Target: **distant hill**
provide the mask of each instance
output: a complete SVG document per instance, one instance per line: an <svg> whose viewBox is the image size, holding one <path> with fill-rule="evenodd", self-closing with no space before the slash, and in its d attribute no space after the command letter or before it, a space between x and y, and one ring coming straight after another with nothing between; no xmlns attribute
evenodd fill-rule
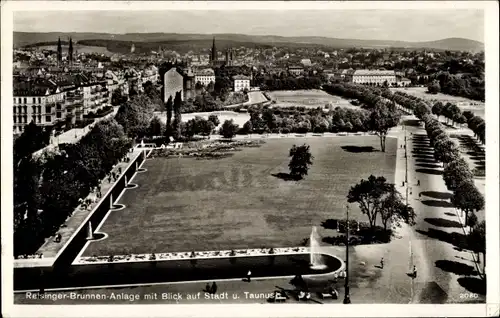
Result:
<svg viewBox="0 0 500 318"><path fill-rule="evenodd" d="M222 49L225 45L277 45L298 46L311 45L334 48L387 48L391 47L400 48L449 50L472 51L476 52L484 50L484 44L473 40L461 38L449 38L435 41L419 42L376 40L343 39L324 37L288 37L267 35L219 34L188 34L166 33L134 33L120 34L98 33L74 33L52 32L48 33L14 32L14 47L35 46L39 43L50 44L55 43L60 36L62 40L66 40L70 37L79 42L85 40L103 40L101 47L114 42L128 45L134 43L137 48L137 43L145 43L149 46L158 48L161 44L170 46L201 45L210 44L214 35L218 46Z"/></svg>

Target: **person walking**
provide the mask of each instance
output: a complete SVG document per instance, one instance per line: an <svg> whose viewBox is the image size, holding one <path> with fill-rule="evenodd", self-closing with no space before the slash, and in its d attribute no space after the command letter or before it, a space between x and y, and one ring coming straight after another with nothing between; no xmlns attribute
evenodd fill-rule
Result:
<svg viewBox="0 0 500 318"><path fill-rule="evenodd" d="M415 264L413 267L413 279L416 279L417 275L417 270Z"/></svg>
<svg viewBox="0 0 500 318"><path fill-rule="evenodd" d="M213 281L211 288L211 292L212 294L216 294L218 288L216 283L214 282Z"/></svg>
<svg viewBox="0 0 500 318"><path fill-rule="evenodd" d="M247 273L247 281L250 282L251 282L251 276L252 274L250 269Z"/></svg>
<svg viewBox="0 0 500 318"><path fill-rule="evenodd" d="M207 281L207 283L205 287L205 291L209 293L212 293L212 290L210 285Z"/></svg>
<svg viewBox="0 0 500 318"><path fill-rule="evenodd" d="M417 186L420 186L420 180L417 180Z"/></svg>
<svg viewBox="0 0 500 318"><path fill-rule="evenodd" d="M382 257L380 261L380 264L382 270L384 266L384 258Z"/></svg>

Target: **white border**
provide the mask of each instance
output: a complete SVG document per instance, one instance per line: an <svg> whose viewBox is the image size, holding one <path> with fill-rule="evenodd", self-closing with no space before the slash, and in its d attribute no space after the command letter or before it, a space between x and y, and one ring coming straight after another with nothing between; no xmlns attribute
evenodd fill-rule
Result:
<svg viewBox="0 0 500 318"><path fill-rule="evenodd" d="M92 316L141 317L181 316L200 317L206 316L221 317L252 316L300 317L365 316L390 317L413 316L475 316L498 315L499 291L499 260L498 256L499 244L498 185L499 181L498 168L498 89L499 85L498 76L498 5L496 1L449 1L351 2L195 2L132 2L112 1L108 2L26 1L2 1L1 15L2 31L1 39L2 83L1 87L2 137L1 143L2 155L2 215L2 295L3 315L15 317L53 317L60 316L73 317ZM324 10L389 9L393 10L406 9L484 9L485 15L486 89L487 145L487 192L486 196L487 210L487 248L489 252L486 266L488 270L487 305L360 305L352 304L348 306L330 305L315 306L309 305L212 305L208 307L201 305L160 305L152 306L144 305L124 306L120 305L106 306L42 306L12 306L12 268L13 262L11 237L4 234L12 232L12 120L11 105L12 97L12 30L13 20L12 11L77 10L95 10L163 10L167 8L171 10L249 10Z"/></svg>

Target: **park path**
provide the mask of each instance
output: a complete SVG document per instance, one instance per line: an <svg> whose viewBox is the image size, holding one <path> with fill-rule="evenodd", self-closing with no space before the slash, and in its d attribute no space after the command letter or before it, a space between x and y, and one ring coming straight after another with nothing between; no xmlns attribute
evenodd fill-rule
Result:
<svg viewBox="0 0 500 318"><path fill-rule="evenodd" d="M407 125L409 204L415 209L417 216L411 243L413 255L413 261L418 270L418 276L413 285L414 289L413 303L456 303L470 300L468 290L459 284L459 279L472 274L475 268L474 258L470 252L461 250L456 246L457 241L464 238L463 222L456 210L449 202L450 195L442 178L442 164L435 162L426 133L422 126ZM478 294L476 300L485 299ZM416 186L419 179L421 186Z"/></svg>
<svg viewBox="0 0 500 318"><path fill-rule="evenodd" d="M68 217L63 226L59 229L58 233L61 234L61 242L55 242L55 237L53 236L46 239L44 244L38 249L37 254L42 253L46 261L55 257L59 252L64 244L67 244L77 229L92 212L95 207L99 204L100 200L92 203L88 209L83 209L81 205L76 207L72 215ZM121 175L119 172L121 170L123 175L127 170L127 168L143 150L138 148L133 148L132 152L128 152L123 158L130 158L129 162L122 160L115 165L108 175L114 172L118 175L117 181ZM115 182L111 179L105 178L100 181L99 188L103 196L111 189ZM95 199L95 193L91 193L86 197L90 199ZM30 259L20 259L16 262L22 262L31 261Z"/></svg>

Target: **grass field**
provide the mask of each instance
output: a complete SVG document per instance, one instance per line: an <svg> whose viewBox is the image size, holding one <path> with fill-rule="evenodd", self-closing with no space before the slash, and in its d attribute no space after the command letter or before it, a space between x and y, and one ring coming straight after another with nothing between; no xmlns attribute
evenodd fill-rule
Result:
<svg viewBox="0 0 500 318"><path fill-rule="evenodd" d="M83 255L97 255L204 250L290 246L299 246L310 234L312 226L319 226L319 231L322 236L332 235L333 231L320 228L321 222L328 218L339 218L345 215L346 196L351 186L372 174L385 176L390 182L394 181L397 141L390 137L387 141L387 152L346 152L341 146L379 147L378 137L357 137L283 139L269 140L261 148L246 148L231 157L217 160L197 160L193 158L170 159L158 158L147 160L143 166L148 172L138 174L133 180L139 187L125 192L118 203L127 205L124 210L112 212L98 232L106 232L110 236L105 240L91 243ZM271 175L282 172L288 172L288 152L292 144L308 143L315 158L313 165L305 179L299 182L284 181ZM357 205L351 205L351 217L366 221L366 217L361 215Z"/></svg>
<svg viewBox="0 0 500 318"><path fill-rule="evenodd" d="M427 87L411 87L407 88L390 88L392 92L399 91L421 98L425 100L435 102L440 101L444 103L448 102L457 104L458 107L463 111L467 110L471 111L476 115L485 118L485 104L481 102L457 96L448 95L440 93L436 94L427 94Z"/></svg>
<svg viewBox="0 0 500 318"><path fill-rule="evenodd" d="M328 104L331 104L333 108L338 107L336 106L355 108L359 108L349 103L349 101L338 96L331 95L321 90L299 90L295 91L270 91L269 93L273 100L276 100L276 102L273 106L281 107L302 106L306 107L311 108L323 107Z"/></svg>

